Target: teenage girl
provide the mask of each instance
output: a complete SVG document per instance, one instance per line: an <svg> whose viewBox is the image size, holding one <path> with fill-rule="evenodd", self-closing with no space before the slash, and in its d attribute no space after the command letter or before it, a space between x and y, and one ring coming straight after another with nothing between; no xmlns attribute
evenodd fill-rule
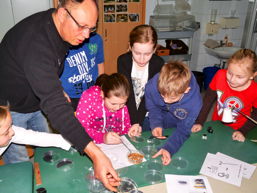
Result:
<svg viewBox="0 0 257 193"><path fill-rule="evenodd" d="M216 100L216 107L213 113L212 120L222 120L222 116L224 108L228 107L233 109L233 122L229 124L224 124L231 127L235 130L231 139L243 142L245 139L245 134L256 125L253 122L240 114L239 111L245 114L250 116L256 120L257 118L257 83L253 80L257 73L257 58L255 52L249 49L241 49L232 55L232 57L227 61L228 66L227 69L220 70L216 73L207 90L204 99L204 103L200 113L194 125L191 130L194 132L200 131L213 104Z"/></svg>
<svg viewBox="0 0 257 193"><path fill-rule="evenodd" d="M129 82L130 86L130 94L128 100L127 105L130 115L132 124L138 123L142 126L144 122L147 112L145 106L145 86L149 79L151 79L155 74L159 72L165 61L160 57L154 54L156 50L157 40L157 35L156 31L152 26L148 25L139 25L134 28L130 33L129 38L129 52L126 53L118 57L118 72L124 74L127 78ZM149 128L148 124L145 124L142 130L147 130L151 128ZM148 119L146 117L146 123Z"/></svg>
<svg viewBox="0 0 257 193"><path fill-rule="evenodd" d="M140 135L141 131L141 127L137 124L131 126L129 114L127 109L126 104L129 94L129 85L128 81L124 75L116 73L111 75L103 74L98 77L96 81L96 85L89 88L88 90L84 91L78 105L76 112L76 116L83 126L85 130L96 143L115 144L121 143L120 135L128 134L130 136L136 136Z"/></svg>

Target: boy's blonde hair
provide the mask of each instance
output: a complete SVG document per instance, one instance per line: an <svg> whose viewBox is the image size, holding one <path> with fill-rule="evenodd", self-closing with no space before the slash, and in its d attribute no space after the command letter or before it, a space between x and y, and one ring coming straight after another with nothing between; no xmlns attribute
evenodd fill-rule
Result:
<svg viewBox="0 0 257 193"><path fill-rule="evenodd" d="M2 123L5 119L6 120L7 117L9 113L9 107L7 106L0 106L0 127L2 127Z"/></svg>
<svg viewBox="0 0 257 193"><path fill-rule="evenodd" d="M191 73L187 65L180 61L170 61L163 66L160 72L160 73L158 81L158 89L161 95L167 97L172 96L176 96L180 94L183 94L189 86L191 78Z"/></svg>
<svg viewBox="0 0 257 193"><path fill-rule="evenodd" d="M251 61L247 66L245 66L249 72L253 73L257 72L257 57L255 53L255 52L250 49L241 49L239 50L233 54L229 60L228 61L228 65L233 62L236 63L241 63L239 62L247 59Z"/></svg>

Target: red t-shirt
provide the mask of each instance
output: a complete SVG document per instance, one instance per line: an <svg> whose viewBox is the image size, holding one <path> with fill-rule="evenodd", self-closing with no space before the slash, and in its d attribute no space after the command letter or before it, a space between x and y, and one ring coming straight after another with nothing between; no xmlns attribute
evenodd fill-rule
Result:
<svg viewBox="0 0 257 193"><path fill-rule="evenodd" d="M252 107L253 107L257 108L257 83L253 81L252 82L250 86L246 89L242 91L236 91L231 89L228 84L226 80L226 74L227 70L226 69L222 69L217 72L209 85L211 89L216 91L217 93L217 101L216 108L214 108L214 110L212 118L214 120L222 120L223 109L227 107L233 107L247 115L250 115ZM233 123L227 124L226 125L231 127L236 130L242 127L246 121L247 119L243 116L234 110L233 111Z"/></svg>

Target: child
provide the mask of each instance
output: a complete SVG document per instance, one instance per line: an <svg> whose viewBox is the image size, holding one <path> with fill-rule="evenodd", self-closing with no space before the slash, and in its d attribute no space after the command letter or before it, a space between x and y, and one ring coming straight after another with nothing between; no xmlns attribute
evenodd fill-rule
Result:
<svg viewBox="0 0 257 193"><path fill-rule="evenodd" d="M129 85L128 81L124 75L116 73L111 75L102 74L98 77L96 81L96 86L91 86L88 90L84 91L80 100L78 106L76 113L78 119L89 135L96 143L115 144L121 143L120 135L127 134L131 137L141 134L141 128L137 123L131 126L129 114L126 106L125 106L127 99L129 95Z"/></svg>
<svg viewBox="0 0 257 193"><path fill-rule="evenodd" d="M232 135L232 139L243 142L245 139L245 134L256 125L238 112L240 111L256 120L257 116L257 84L253 80L257 73L257 59L256 55L252 50L248 49L241 49L232 55L232 56L227 63L229 68L220 70L216 73L207 90L204 99L204 104L194 126L192 128L192 132L196 132L201 130L203 124L206 120L208 114L215 100L217 100L216 107L213 113L212 120L222 120L222 116L224 108L228 107L235 108L232 113L233 115L233 122L229 124L224 124L231 127L236 131Z"/></svg>
<svg viewBox="0 0 257 193"><path fill-rule="evenodd" d="M179 61L171 61L163 66L160 73L156 74L146 85L146 107L149 112L150 127L152 131L152 135L158 138L162 139L166 138L162 135L164 128L175 128L175 130L158 152L153 156L156 157L162 154L163 164L166 165L170 162L170 154L172 155L176 153L190 135L191 133L191 128L202 106L202 99L199 91L199 87L194 77L190 71L187 65Z"/></svg>
<svg viewBox="0 0 257 193"><path fill-rule="evenodd" d="M52 134L43 132L39 132L31 130L27 130L23 128L12 125L12 121L11 114L10 114L8 106L0 106L0 154L1 156L11 143L22 144L26 144L36 146L46 147L53 146L61 148L65 150L69 150L71 146L65 139L63 139L61 135L57 134Z"/></svg>
<svg viewBox="0 0 257 193"><path fill-rule="evenodd" d="M94 85L97 78L100 74L104 73L104 61L103 44L102 39L100 35L96 33L91 33L89 39L86 39L81 45L72 47L69 51L69 53L66 58L64 64L64 69L60 79L65 92L65 96L72 105L75 112L76 111L77 105L82 94L84 90L88 89L90 86Z"/></svg>
<svg viewBox="0 0 257 193"><path fill-rule="evenodd" d="M148 80L150 80L156 73L160 72L161 68L164 64L164 60L160 57L154 54L156 49L157 41L157 35L156 31L152 26L148 25L139 25L134 28L130 33L129 40L129 49L130 51L118 57L118 72L124 74L127 78L130 84L130 93L127 104L128 109L130 114L131 122L133 124L137 123L143 126L143 130L147 130L146 129L143 123L147 112L145 106L145 95L144 97L145 90L145 86ZM145 124L147 123L148 118L146 118Z"/></svg>

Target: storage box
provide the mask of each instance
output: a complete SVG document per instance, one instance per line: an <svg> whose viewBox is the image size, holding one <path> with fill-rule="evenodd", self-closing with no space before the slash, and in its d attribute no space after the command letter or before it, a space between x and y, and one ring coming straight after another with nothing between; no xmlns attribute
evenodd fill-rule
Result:
<svg viewBox="0 0 257 193"><path fill-rule="evenodd" d="M154 15L150 16L150 24L158 30L161 31L170 31L181 30L185 28L194 28L197 26L195 21L195 17L193 15L189 15L186 13L179 13L181 14L171 15Z"/></svg>
<svg viewBox="0 0 257 193"><path fill-rule="evenodd" d="M158 56L166 56L170 54L170 50L168 49L159 49L161 50L157 50L156 53Z"/></svg>

